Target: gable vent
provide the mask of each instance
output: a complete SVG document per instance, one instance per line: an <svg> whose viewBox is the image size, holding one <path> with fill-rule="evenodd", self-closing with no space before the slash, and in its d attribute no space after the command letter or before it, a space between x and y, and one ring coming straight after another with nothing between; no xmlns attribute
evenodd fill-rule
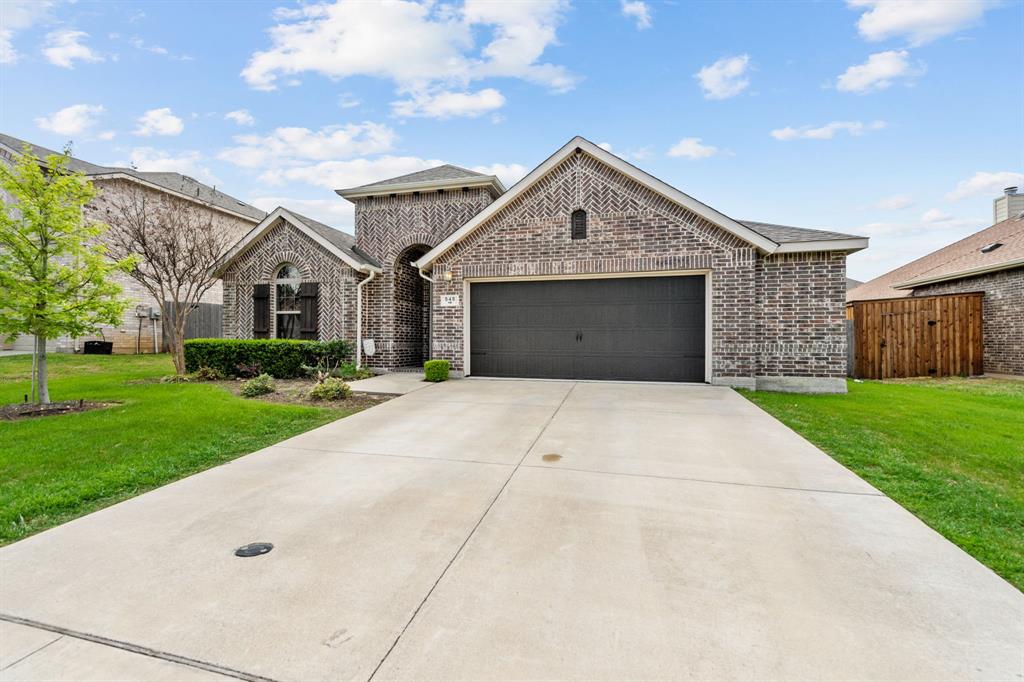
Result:
<svg viewBox="0 0 1024 682"><path fill-rule="evenodd" d="M586 239L587 235L587 213L583 210L575 210L571 216L571 239L575 240L582 239Z"/></svg>

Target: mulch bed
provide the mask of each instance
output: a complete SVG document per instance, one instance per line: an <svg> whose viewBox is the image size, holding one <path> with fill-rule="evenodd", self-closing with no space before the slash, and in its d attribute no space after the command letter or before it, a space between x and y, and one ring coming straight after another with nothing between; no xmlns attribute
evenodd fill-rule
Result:
<svg viewBox="0 0 1024 682"><path fill-rule="evenodd" d="M248 399L262 400L267 402L322 407L334 407L364 409L387 401L396 396L388 394L366 393L352 392L347 399L334 401L317 401L309 399L309 393L315 384L312 379L275 379L274 383L276 388L276 392ZM227 380L225 381L209 382L223 387L236 395L240 395L241 380Z"/></svg>
<svg viewBox="0 0 1024 682"><path fill-rule="evenodd" d="M17 403L0 406L0 420L13 421L18 419L49 416L82 412L109 407L119 403L111 402L100 402L80 400L55 401L46 405L39 405L32 403Z"/></svg>

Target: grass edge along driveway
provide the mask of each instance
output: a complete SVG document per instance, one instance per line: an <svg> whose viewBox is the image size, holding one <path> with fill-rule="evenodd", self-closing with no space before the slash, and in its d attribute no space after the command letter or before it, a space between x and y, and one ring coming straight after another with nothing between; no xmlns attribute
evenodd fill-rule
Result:
<svg viewBox="0 0 1024 682"><path fill-rule="evenodd" d="M174 372L168 355L117 356L89 356L54 354L49 357L52 400L79 399L120 403L114 406L82 413L0 422L0 546L241 456L357 411L340 407L317 408L239 399L221 387L205 384L161 384L157 379ZM29 390L31 355L0 357L0 404L19 402Z"/></svg>
<svg viewBox="0 0 1024 682"><path fill-rule="evenodd" d="M742 391L744 396L786 424L1024 592L1024 381L1003 381L988 379L925 379L888 382L848 382L849 393L842 395L806 395Z"/></svg>

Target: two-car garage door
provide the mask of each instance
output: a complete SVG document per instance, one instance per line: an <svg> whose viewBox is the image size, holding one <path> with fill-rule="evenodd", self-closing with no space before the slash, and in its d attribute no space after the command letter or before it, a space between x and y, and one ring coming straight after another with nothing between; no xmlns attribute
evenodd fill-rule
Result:
<svg viewBox="0 0 1024 682"><path fill-rule="evenodd" d="M705 381L705 276L663 276L502 282L479 282L470 284L470 373L475 376L660 381Z"/></svg>

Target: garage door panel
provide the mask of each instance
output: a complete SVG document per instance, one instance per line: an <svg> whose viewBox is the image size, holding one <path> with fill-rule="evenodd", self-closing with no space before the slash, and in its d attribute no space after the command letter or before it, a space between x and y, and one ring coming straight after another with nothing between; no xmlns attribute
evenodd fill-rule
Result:
<svg viewBox="0 0 1024 682"><path fill-rule="evenodd" d="M471 284L470 309L471 373L482 376L682 381L704 381L705 284L702 276L622 278L480 283Z"/></svg>

